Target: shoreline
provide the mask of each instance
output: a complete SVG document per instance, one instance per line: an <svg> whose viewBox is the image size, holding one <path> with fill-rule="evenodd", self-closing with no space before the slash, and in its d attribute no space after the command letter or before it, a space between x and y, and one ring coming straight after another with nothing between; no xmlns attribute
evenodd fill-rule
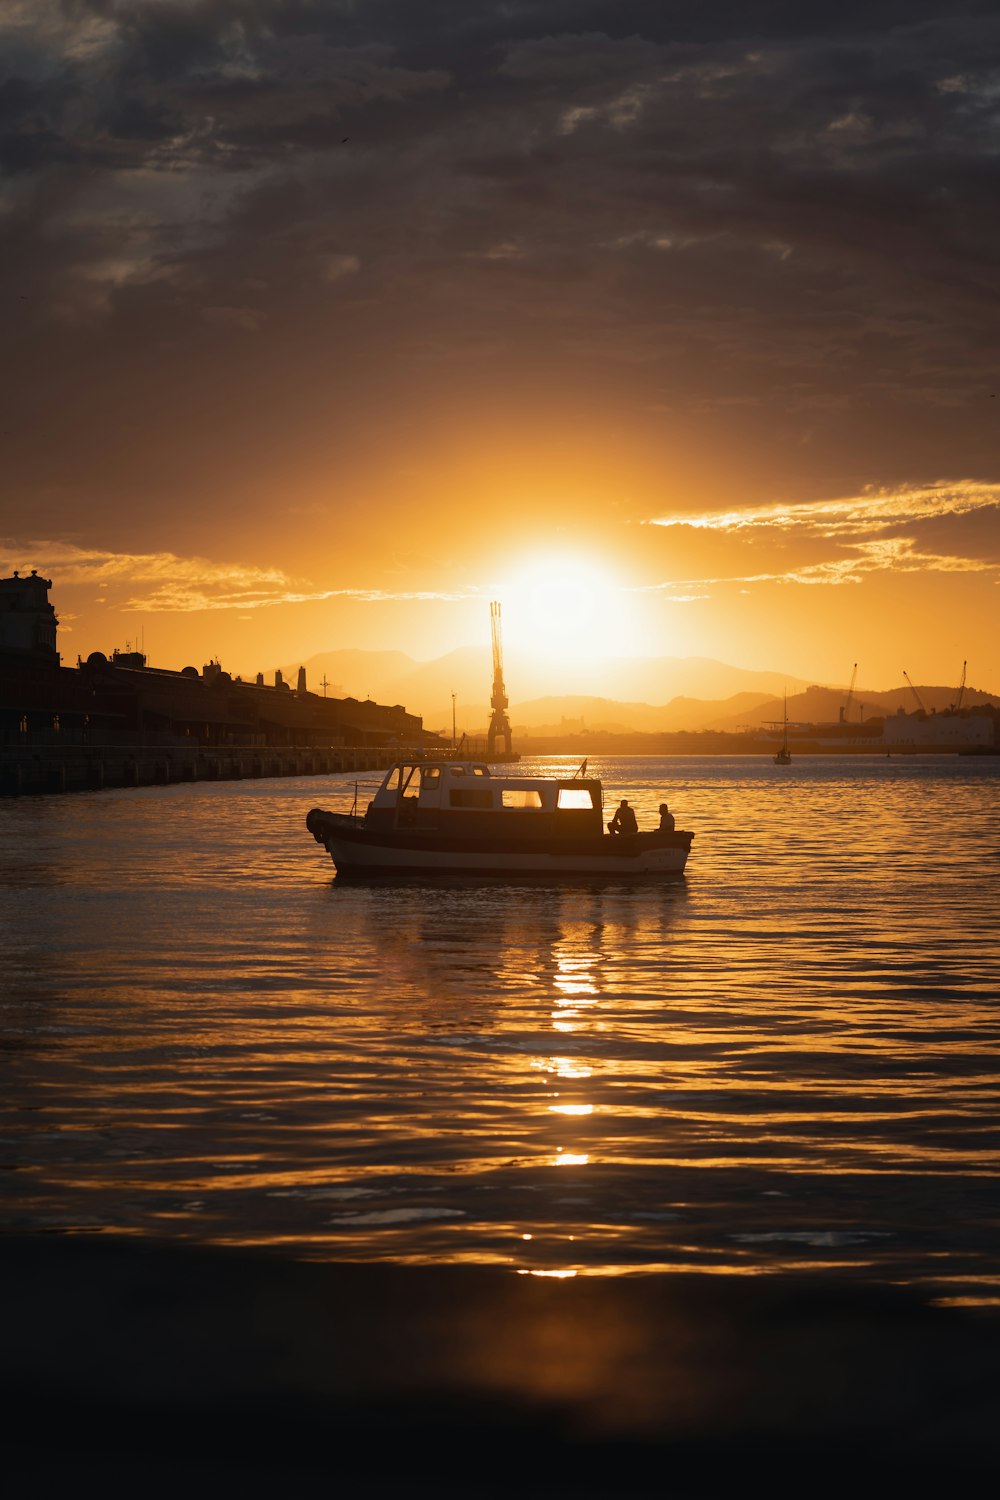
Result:
<svg viewBox="0 0 1000 1500"><path fill-rule="evenodd" d="M719 737L692 733L658 737L655 745L644 744L631 736L611 737L609 743L589 738L573 745L562 739L518 740L522 760L552 755L585 758L631 755L647 757L731 757L771 759L781 744L780 740L757 740L750 736L734 736L724 741ZM830 746L811 741L797 741L790 736L789 747L793 762L800 758L902 758L933 757L980 758L1000 755L1000 746L961 748L949 746L887 746L883 741L867 745Z"/></svg>

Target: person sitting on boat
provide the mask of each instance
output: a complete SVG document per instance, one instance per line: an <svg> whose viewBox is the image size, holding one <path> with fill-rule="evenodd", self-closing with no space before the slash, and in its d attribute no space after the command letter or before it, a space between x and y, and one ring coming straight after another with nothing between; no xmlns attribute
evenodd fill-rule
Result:
<svg viewBox="0 0 1000 1500"><path fill-rule="evenodd" d="M612 819L608 824L608 831L612 834L633 834L638 832L638 826L636 816L634 811L630 806L627 799L622 799Z"/></svg>
<svg viewBox="0 0 1000 1500"><path fill-rule="evenodd" d="M659 832L671 832L675 831L675 819L667 804L664 803L659 805L659 813L660 817L659 828Z"/></svg>

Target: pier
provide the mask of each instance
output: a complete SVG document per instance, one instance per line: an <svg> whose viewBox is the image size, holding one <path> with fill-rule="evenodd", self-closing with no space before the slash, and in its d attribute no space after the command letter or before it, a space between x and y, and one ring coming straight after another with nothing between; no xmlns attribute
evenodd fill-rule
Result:
<svg viewBox="0 0 1000 1500"><path fill-rule="evenodd" d="M411 746L312 746L140 747L121 745L70 746L0 751L0 796L38 795L191 782L296 777L385 770L399 758L415 758L426 752Z"/></svg>

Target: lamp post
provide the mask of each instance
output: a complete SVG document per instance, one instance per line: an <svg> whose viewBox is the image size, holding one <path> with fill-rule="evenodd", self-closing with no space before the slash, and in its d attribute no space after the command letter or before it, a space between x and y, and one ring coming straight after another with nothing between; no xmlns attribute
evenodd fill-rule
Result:
<svg viewBox="0 0 1000 1500"><path fill-rule="evenodd" d="M456 694L453 690L451 694L453 714L452 737L452 749L456 749Z"/></svg>

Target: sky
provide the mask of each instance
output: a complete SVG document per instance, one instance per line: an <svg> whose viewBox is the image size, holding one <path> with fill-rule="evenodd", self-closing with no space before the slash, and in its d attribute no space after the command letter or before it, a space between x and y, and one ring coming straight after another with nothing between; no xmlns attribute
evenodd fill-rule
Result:
<svg viewBox="0 0 1000 1500"><path fill-rule="evenodd" d="M597 654L702 656L818 681L888 688L902 681L956 682L966 658L972 685L1000 689L1000 14L993 3L656 0L6 0L0 12L0 285L3 289L0 575L36 567L52 580L64 659L143 641L153 664L178 667L215 657L242 674L345 647L404 651L422 660L489 639L489 600L502 601L505 638L554 662Z"/></svg>

